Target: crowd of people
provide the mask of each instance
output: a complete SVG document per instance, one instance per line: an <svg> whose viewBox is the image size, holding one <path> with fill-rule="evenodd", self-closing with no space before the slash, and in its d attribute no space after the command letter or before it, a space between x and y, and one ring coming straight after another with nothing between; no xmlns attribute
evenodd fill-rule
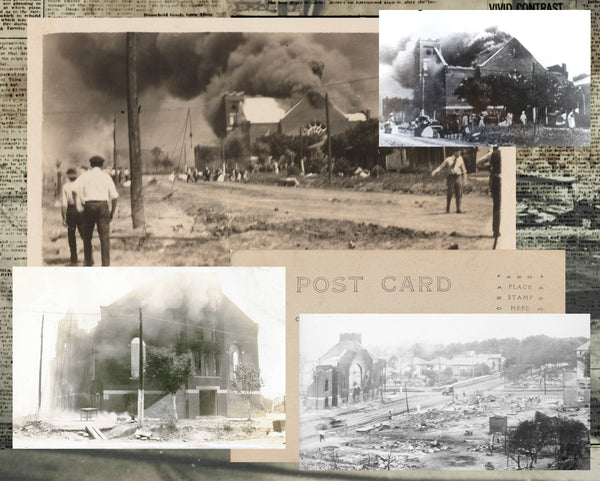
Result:
<svg viewBox="0 0 600 481"><path fill-rule="evenodd" d="M195 183L201 180L208 182L208 181L223 182L227 180L234 182L247 182L248 178L248 171L234 168L230 173L224 172L221 168L217 168L213 172L207 164L204 170L200 170L196 168L188 167L186 171L186 182L193 182ZM171 175L176 176L175 171Z"/></svg>

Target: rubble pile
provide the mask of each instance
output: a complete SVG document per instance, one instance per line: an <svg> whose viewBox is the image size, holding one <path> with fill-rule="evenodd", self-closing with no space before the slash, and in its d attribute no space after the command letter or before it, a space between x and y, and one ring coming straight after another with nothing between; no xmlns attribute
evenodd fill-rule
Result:
<svg viewBox="0 0 600 481"><path fill-rule="evenodd" d="M28 422L22 427L20 429L22 433L26 435L31 437L39 435L43 433L48 433L53 431L53 427L49 423L39 420L34 420Z"/></svg>

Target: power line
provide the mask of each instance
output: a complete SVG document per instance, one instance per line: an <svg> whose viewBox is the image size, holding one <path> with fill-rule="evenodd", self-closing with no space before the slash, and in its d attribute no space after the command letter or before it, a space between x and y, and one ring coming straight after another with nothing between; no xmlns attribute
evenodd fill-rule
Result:
<svg viewBox="0 0 600 481"><path fill-rule="evenodd" d="M111 115L114 113L115 109L95 109L93 110L66 110L62 111L52 110L42 111L43 115L83 114L92 114L100 112L105 112ZM319 87L327 87L350 84L363 81L378 79L379 75L359 78L322 84ZM147 109L142 106L141 113L152 112L166 112L187 111L189 107L159 108L149 108Z"/></svg>
<svg viewBox="0 0 600 481"><path fill-rule="evenodd" d="M100 321L105 320L102 316L102 314L67 312L62 312L43 310L38 311L34 310L16 310L15 312L23 313L42 314L53 314L62 316L66 318L70 316L71 320L75 317L90 317L101 318ZM192 320L188 322L180 322L155 316L144 314L144 320L152 320L186 327L190 329L194 329L199 332L209 326L202 326L190 324L190 322L196 322ZM115 313L106 310L107 315L114 319L129 319L136 320L139 318L138 314ZM211 331L227 334L239 334L243 329L233 331L221 329L216 329L211 327Z"/></svg>
<svg viewBox="0 0 600 481"><path fill-rule="evenodd" d="M347 84L354 83L367 80L378 79L380 75L375 75L377 76L373 76L355 79L344 81L328 83L329 84L322 84L321 87L328 87L338 85L342 85Z"/></svg>

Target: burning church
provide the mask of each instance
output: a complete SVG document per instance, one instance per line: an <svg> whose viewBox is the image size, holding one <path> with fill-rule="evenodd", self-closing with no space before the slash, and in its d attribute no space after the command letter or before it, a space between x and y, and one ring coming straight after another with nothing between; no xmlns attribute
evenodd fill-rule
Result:
<svg viewBox="0 0 600 481"><path fill-rule="evenodd" d="M290 136L304 136L317 135L324 136L327 131L327 118L329 118L330 135L340 134L357 123L368 121L369 111L346 113L330 100L326 101L325 97L321 93L311 91L305 94L290 108L286 108L287 100L268 97L245 96L244 92L228 92L222 95L222 114L226 124L226 137L232 136L240 139L245 156L239 160L238 167L249 164L249 156L255 143L260 137L277 133ZM204 168L201 158L197 158L196 167L200 169Z"/></svg>
<svg viewBox="0 0 600 481"><path fill-rule="evenodd" d="M162 347L174 347L177 351L192 353L194 365L191 374L176 394L177 417L193 417L207 415L238 417L247 415L246 402L231 388L234 372L239 363L250 363L259 368L258 345L258 324L251 319L230 299L223 293L219 284L214 282L190 283L174 277L161 282L142 286L109 305L101 306L101 320L88 334L76 328L70 318L62 321L65 328L57 339L57 350L53 371L57 384L54 397L55 407L74 409L89 407L111 412L137 413L137 393L139 381L139 341L140 323L143 323L143 338L144 358L147 346ZM170 396L150 381L145 383L145 415L151 417L160 417L166 406L171 406ZM255 411L260 410L262 396L257 392L251 396Z"/></svg>
<svg viewBox="0 0 600 481"><path fill-rule="evenodd" d="M542 124L550 126L564 126L570 113L570 127L586 127L589 123L589 103L584 74L589 73L589 62L586 58L586 15L569 15L547 12L535 18L515 12L490 13L483 11L455 12L398 12L386 11L380 19L380 98L383 121L392 120L398 124L407 123L421 116L441 122L447 133L455 133L468 125L472 128L493 124L509 127L514 124ZM535 20L546 26L544 34L532 36L531 25ZM564 35L555 35L560 30Z"/></svg>
<svg viewBox="0 0 600 481"><path fill-rule="evenodd" d="M163 150L176 166L187 162L178 159L182 139L193 148L197 145L208 150L219 159L224 155L234 164L245 162L256 137L277 132L298 134L300 128L321 131L326 123L323 97L327 92L329 99L331 131L338 133L358 117L353 113L376 108L376 96L372 95L376 74L378 33L330 32L280 32L141 32L136 34L138 85L142 138L149 153L153 146ZM61 113L44 124L44 159L54 159L47 169L54 168L55 159L61 159L65 168L77 164L95 154L103 155L110 166L118 156L120 165L127 161L127 130L122 111L126 101L127 60L125 32L109 33L66 33L48 35L44 40L45 58L53 67L44 78L46 111ZM82 102L93 115L76 115ZM181 125L188 109L190 120L182 133ZM233 137L241 141L234 147L227 149ZM312 92L316 95L311 103L305 100Z"/></svg>
<svg viewBox="0 0 600 481"><path fill-rule="evenodd" d="M415 69L418 73L419 79L415 89L415 98L421 99L422 111L434 118L460 114L474 109L465 98L461 98L456 92L461 83L470 78L479 78L489 76L521 76L529 78L533 75L545 74L554 77L560 82L565 82L569 79L566 64L544 68L518 39L511 37L507 40L498 42L492 47L484 49L467 61L455 57L455 64L450 63L444 56L440 40L418 40L415 49ZM493 108L504 108L500 104Z"/></svg>

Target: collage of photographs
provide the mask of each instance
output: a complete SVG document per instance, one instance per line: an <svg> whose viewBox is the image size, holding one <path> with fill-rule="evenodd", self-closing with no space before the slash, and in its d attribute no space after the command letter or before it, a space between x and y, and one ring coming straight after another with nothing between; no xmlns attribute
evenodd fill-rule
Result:
<svg viewBox="0 0 600 481"><path fill-rule="evenodd" d="M383 479L593 481L600 474L600 188L599 101L597 79L600 4L595 0L549 3L470 0L315 1L121 2L28 2L6 2L6 17L0 23L2 125L0 237L0 386L0 481L127 481Z"/></svg>

